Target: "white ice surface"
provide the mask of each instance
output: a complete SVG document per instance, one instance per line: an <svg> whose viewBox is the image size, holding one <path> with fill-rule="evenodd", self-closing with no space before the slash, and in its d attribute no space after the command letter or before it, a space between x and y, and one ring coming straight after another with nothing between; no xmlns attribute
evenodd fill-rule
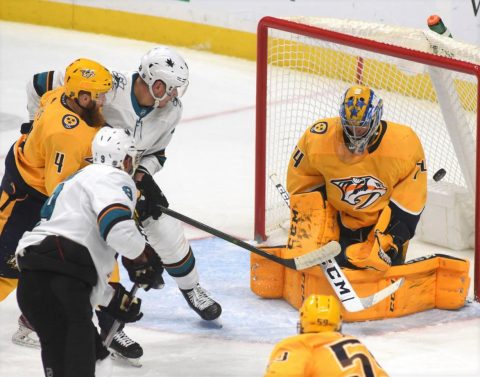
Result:
<svg viewBox="0 0 480 377"><path fill-rule="evenodd" d="M261 376L273 345L282 338L295 334L297 312L283 301L260 299L251 292L249 286L249 253L219 239L205 238L203 233L186 226L186 231L192 242L203 284L223 306L223 328L215 328L201 321L187 306L170 278L163 290L141 294L145 316L139 323L127 327L127 333L142 344L145 353L141 370L115 363L114 376L199 376ZM184 49L179 49L189 64L191 74L190 87L184 98L184 120L178 128L167 152L168 159L165 169L155 177L169 200L173 209L242 239L251 240L253 231L254 121L255 87L255 63ZM344 332L358 336L370 349L382 366L393 376L480 376L480 304L470 304L458 311L434 310L398 319L350 324L345 324ZM3 157L17 136L19 123L27 117L25 106L25 83L33 73L57 68L62 69L73 60L82 56L95 59L114 69L135 69L142 54L153 45L148 43L13 23L0 22L0 175L3 174ZM37 377L43 376L39 351L13 345L9 339L15 330L19 311L13 294L0 305L0 376ZM413 242L409 252L412 256L439 251L435 246Z"/></svg>

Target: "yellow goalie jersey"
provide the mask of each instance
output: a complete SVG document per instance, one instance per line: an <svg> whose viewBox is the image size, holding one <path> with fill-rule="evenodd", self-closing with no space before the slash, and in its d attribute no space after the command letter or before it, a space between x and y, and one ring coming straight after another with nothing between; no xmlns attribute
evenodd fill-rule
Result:
<svg viewBox="0 0 480 377"><path fill-rule="evenodd" d="M342 224L351 229L358 229L375 224L382 210L391 202L409 217L418 219L425 205L427 192L427 180L425 159L421 142L413 130L409 127L391 122L381 121L378 130L369 143L368 151L359 156L349 152L345 143L340 117L319 120L307 129L299 141L289 162L287 177L287 188L291 195L309 192L324 187L330 204L340 212Z"/></svg>
<svg viewBox="0 0 480 377"><path fill-rule="evenodd" d="M271 354L265 377L336 377L359 376L383 377L388 375L380 366L366 347L357 339L351 336L343 335L338 332L322 332L297 335L283 340L277 344Z"/></svg>
<svg viewBox="0 0 480 377"><path fill-rule="evenodd" d="M63 86L44 94L41 100L41 106L35 117L32 130L28 135L22 135L14 146L16 166L25 183L46 196L50 196L57 184L75 172L89 164L91 160L91 144L94 136L99 129L88 125L73 111L67 105Z"/></svg>

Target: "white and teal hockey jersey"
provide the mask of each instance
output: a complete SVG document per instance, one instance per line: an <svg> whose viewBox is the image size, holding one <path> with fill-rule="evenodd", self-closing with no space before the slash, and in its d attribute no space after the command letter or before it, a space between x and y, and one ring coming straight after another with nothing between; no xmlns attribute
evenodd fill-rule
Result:
<svg viewBox="0 0 480 377"><path fill-rule="evenodd" d="M84 246L88 249L95 266L98 276L97 283L93 288L90 299L93 308L98 305L108 305L113 295L113 289L107 284L114 267L116 252L130 259L138 257L144 250L146 240L132 218L136 202L135 194L136 190L133 180L128 174L121 170L106 165L92 164L79 171L58 185L41 210L41 220L31 232L26 232L20 241L15 254L23 257L26 247L38 244L46 237L52 235L62 236Z"/></svg>

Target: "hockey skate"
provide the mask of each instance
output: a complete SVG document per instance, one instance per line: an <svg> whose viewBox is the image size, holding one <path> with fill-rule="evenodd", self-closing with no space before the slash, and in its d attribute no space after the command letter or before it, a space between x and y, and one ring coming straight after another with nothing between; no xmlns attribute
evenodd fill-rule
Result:
<svg viewBox="0 0 480 377"><path fill-rule="evenodd" d="M127 362L131 365L135 367L141 367L140 359L143 354L143 350L141 346L136 342L130 338L122 331L118 331L114 336L112 342L109 347L111 354L112 359L117 360L123 360Z"/></svg>
<svg viewBox="0 0 480 377"><path fill-rule="evenodd" d="M190 307L203 319L207 321L213 321L218 319L221 314L222 310L221 306L217 302L210 298L207 292L198 284L192 289L184 290L181 289L182 294ZM219 321L217 325L221 325Z"/></svg>
<svg viewBox="0 0 480 377"><path fill-rule="evenodd" d="M40 348L40 343L37 335L35 331L31 325L26 318L22 314L18 319L18 324L19 328L12 336L12 342L17 345L29 347L34 348Z"/></svg>

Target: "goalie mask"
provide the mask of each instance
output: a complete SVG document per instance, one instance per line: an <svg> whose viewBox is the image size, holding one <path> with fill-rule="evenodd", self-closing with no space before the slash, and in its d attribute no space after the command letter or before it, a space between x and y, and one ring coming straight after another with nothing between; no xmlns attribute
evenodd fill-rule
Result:
<svg viewBox="0 0 480 377"><path fill-rule="evenodd" d="M134 141L129 131L125 129L113 128L105 126L100 129L95 136L92 143L93 163L108 165L125 171L129 174L132 175L138 165L138 159L139 155L136 148L135 149Z"/></svg>
<svg viewBox="0 0 480 377"><path fill-rule="evenodd" d="M340 331L342 323L342 319L340 305L338 301L335 297L331 296L312 294L306 298L300 309L299 333L313 333L331 331Z"/></svg>
<svg viewBox="0 0 480 377"><path fill-rule="evenodd" d="M188 86L189 70L187 65L183 58L174 50L165 46L160 46L152 49L143 56L138 70L141 78L148 85L150 93L155 98L155 107L157 107L160 101L164 100L168 96L173 96L176 89L178 98L182 97ZM165 85L166 91L162 97L156 97L153 91L153 85L158 80L162 81Z"/></svg>
<svg viewBox="0 0 480 377"><path fill-rule="evenodd" d="M363 154L363 153L377 130L379 126L383 111L383 101L368 87L359 85L350 87L345 93L340 108L340 117L345 141L350 152L356 154Z"/></svg>

